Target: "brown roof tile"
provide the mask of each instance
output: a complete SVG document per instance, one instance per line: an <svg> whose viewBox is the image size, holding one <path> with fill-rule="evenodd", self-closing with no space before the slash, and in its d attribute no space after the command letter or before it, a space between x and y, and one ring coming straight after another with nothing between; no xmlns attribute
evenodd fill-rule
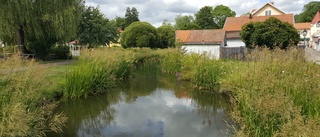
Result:
<svg viewBox="0 0 320 137"><path fill-rule="evenodd" d="M320 11L318 11L311 22L311 24L315 24L319 22L320 22Z"/></svg>
<svg viewBox="0 0 320 137"><path fill-rule="evenodd" d="M293 14L285 14L283 15L262 16L252 16L252 19L249 19L249 17L229 17L227 18L223 29L227 31L241 31L243 25L244 25L250 22L262 22L266 20L271 17L274 17L282 21L283 22L287 22L291 24L294 24L294 21Z"/></svg>
<svg viewBox="0 0 320 137"><path fill-rule="evenodd" d="M305 29L310 30L310 22L305 22L307 23L295 23L295 26L294 26L297 30L301 30Z"/></svg>
<svg viewBox="0 0 320 137"><path fill-rule="evenodd" d="M200 44L198 43L205 44L219 44L224 42L225 32L226 31L221 29L218 29L214 30L177 30L176 33L176 40L183 43L188 44Z"/></svg>

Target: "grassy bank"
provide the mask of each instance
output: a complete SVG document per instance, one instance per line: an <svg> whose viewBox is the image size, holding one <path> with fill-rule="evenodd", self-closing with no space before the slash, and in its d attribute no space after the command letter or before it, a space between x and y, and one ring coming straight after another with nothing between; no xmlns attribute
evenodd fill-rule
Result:
<svg viewBox="0 0 320 137"><path fill-rule="evenodd" d="M62 132L61 128L66 118L62 113L52 113L57 104L53 101L54 97L59 91L56 80L51 79L53 74L50 68L39 64L33 60L21 60L19 56L14 55L9 59L0 61L0 132L0 136L44 136L46 131Z"/></svg>
<svg viewBox="0 0 320 137"><path fill-rule="evenodd" d="M159 73L159 67L160 54L153 50L149 49L133 49L127 50L123 49L103 48L99 49L83 51L81 56L75 66L67 72L64 92L66 97L73 98L85 97L91 95L103 93L107 93L110 89L114 87L117 82L121 80L137 76L155 76L158 71Z"/></svg>
<svg viewBox="0 0 320 137"><path fill-rule="evenodd" d="M192 83L195 88L223 92L230 95L233 109L231 115L239 127L235 136L316 136L320 135L319 129L320 127L320 73L319 75L320 66L316 64L305 61L304 51L294 49L282 50L276 49L271 51L267 49L257 49L246 56L247 61L225 60L211 60L202 55L186 55L179 51L173 49L164 51L161 57L161 66L162 72L169 73L180 72L181 78Z"/></svg>
<svg viewBox="0 0 320 137"><path fill-rule="evenodd" d="M316 136L320 135L319 129L320 125L319 117L320 111L320 76L319 74L320 66L313 63L310 63L305 61L303 52L295 49L291 49L286 51L282 50L276 50L272 51L265 49L261 50L256 50L247 56L248 61L234 64L227 73L220 81L222 91L231 91L233 111L232 116L241 126L237 134L240 136Z"/></svg>

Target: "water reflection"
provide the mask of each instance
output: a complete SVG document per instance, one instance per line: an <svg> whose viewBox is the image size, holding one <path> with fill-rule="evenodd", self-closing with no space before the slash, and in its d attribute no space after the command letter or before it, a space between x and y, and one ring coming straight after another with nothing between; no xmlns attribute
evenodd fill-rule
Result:
<svg viewBox="0 0 320 137"><path fill-rule="evenodd" d="M67 137L72 136L90 137L94 136L119 137L178 137L182 136L187 137L228 136L223 132L228 128L222 121L222 119L227 119L225 112L228 108L228 104L222 96L211 92L192 91L187 83L177 83L175 78L166 78L162 77L157 79L139 79L123 82L121 88L110 92L104 96L90 97L86 99L72 100L60 104L59 111L64 111L69 116L67 127L62 135Z"/></svg>

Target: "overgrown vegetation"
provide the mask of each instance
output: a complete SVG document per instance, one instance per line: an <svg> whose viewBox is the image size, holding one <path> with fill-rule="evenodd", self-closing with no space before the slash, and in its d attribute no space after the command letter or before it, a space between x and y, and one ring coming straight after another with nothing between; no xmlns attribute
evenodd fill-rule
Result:
<svg viewBox="0 0 320 137"><path fill-rule="evenodd" d="M48 81L49 69L38 67L36 63L31 61L24 62L19 59L12 61L4 61L7 65L1 65L1 73L9 74L1 77L1 99L0 104L1 116L1 135L8 136L27 136L35 131L40 135L49 129L59 131L62 123L55 121L57 129L52 129L47 122L58 119L63 122L64 118L62 114L53 115L50 99L54 96L61 95L59 91L63 91L65 98L76 98L103 93L107 93L114 87L116 83L124 79L139 77L155 77L162 73L174 75L179 79L190 82L197 89L208 89L214 92L220 91L226 93L230 96L232 108L231 116L238 125L236 136L312 136L319 135L318 131L320 123L320 75L316 72L320 69L319 65L305 61L303 52L297 49L280 50L256 49L245 56L247 61L225 60L212 60L203 55L192 54L188 55L184 54L183 50L176 48L161 50L144 49L138 48L130 49L108 48L89 50L84 51L76 64L69 68L64 79L60 84L56 84L60 80L55 79L53 83L50 77ZM30 64L35 69L19 69ZM27 117L22 121L17 117ZM13 128L18 126L27 128ZM29 124L32 119L35 123ZM13 124L11 121L19 121ZM11 129L2 127L12 127ZM38 126L42 128L34 128Z"/></svg>
<svg viewBox="0 0 320 137"><path fill-rule="evenodd" d="M44 136L46 131L62 132L62 127L66 119L63 113L53 113L56 103L52 100L57 94L59 86L47 77L51 76L50 69L42 65L40 65L33 60L22 60L18 55L14 55L6 60L0 60L0 124L0 136L12 137L19 136Z"/></svg>
<svg viewBox="0 0 320 137"><path fill-rule="evenodd" d="M137 72L134 70L143 69L143 75L155 75L158 71L158 67L159 55L155 53L150 49L136 49L126 50L122 49L102 48L103 49L90 50L83 52L76 65L67 73L65 87L65 95L72 98L85 97L89 95L100 93L108 92L108 90L115 86L115 83L119 80L130 78L138 75L137 73L142 71Z"/></svg>
<svg viewBox="0 0 320 137"><path fill-rule="evenodd" d="M320 66L315 64L304 61L304 53L296 49L285 50L287 51L277 49L272 51L266 49L261 50L256 50L247 56L248 61L234 64L227 74L220 82L222 91L231 91L232 99L232 105L234 109L231 116L239 123L241 127L237 133L240 136L317 136L320 134L318 131L320 124L319 117L320 111L320 76L318 73Z"/></svg>

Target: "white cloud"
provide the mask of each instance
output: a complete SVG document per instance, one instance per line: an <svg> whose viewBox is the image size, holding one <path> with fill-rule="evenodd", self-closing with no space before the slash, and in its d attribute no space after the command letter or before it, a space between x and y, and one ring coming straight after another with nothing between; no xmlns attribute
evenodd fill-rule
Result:
<svg viewBox="0 0 320 137"><path fill-rule="evenodd" d="M226 1L204 0L115 0L87 0L86 5L99 6L102 13L106 15L109 19L113 19L117 16L124 17L126 8L129 7L134 7L138 10L139 14L139 18L141 21L145 21L157 26L161 25L164 19L168 20L170 22L174 22L174 18L179 14L188 15L194 15L198 11L204 6L216 6L222 4L229 7L229 8L237 13L237 16L244 14L250 11L250 10L259 8L270 0L230 0ZM303 6L313 0L277 0L275 2L275 6L287 13L291 13L296 14L302 12Z"/></svg>

